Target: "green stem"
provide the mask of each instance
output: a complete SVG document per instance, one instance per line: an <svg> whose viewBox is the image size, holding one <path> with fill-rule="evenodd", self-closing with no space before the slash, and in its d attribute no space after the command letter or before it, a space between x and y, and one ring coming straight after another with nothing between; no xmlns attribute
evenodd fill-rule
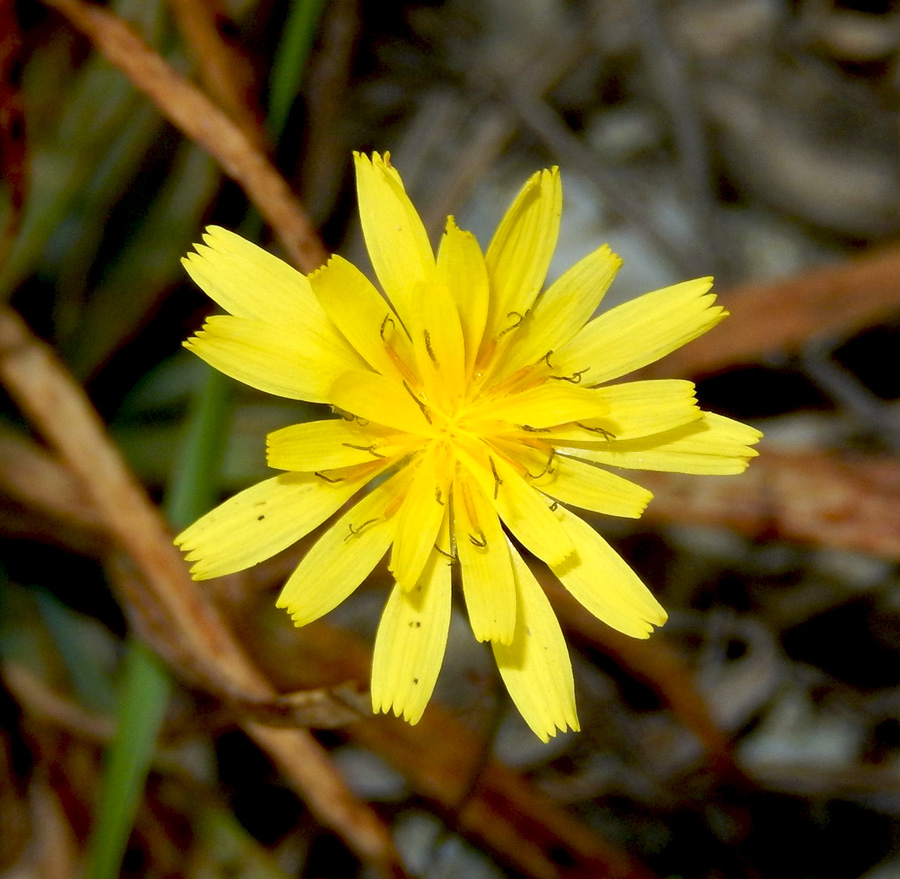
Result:
<svg viewBox="0 0 900 879"><path fill-rule="evenodd" d="M117 729L107 754L95 822L88 844L85 879L114 879L118 876L140 802L171 692L171 678L165 666L148 647L129 637L122 664ZM166 516L174 527L183 528L214 503L227 430L229 399L227 379L221 374L205 367L204 385L189 416L183 449L171 483L165 507Z"/></svg>
<svg viewBox="0 0 900 879"><path fill-rule="evenodd" d="M155 748L156 738L164 716L171 689L170 677L160 660L142 643L131 639L125 652L121 695L118 707L119 721L115 737L107 754L96 822L89 841L85 874L88 879L114 879L118 876L134 820L143 792L146 778Z"/></svg>
<svg viewBox="0 0 900 879"><path fill-rule="evenodd" d="M299 90L324 7L324 0L295 0L290 7L276 55L270 73L267 127L275 142L279 140L286 126L292 102Z"/></svg>

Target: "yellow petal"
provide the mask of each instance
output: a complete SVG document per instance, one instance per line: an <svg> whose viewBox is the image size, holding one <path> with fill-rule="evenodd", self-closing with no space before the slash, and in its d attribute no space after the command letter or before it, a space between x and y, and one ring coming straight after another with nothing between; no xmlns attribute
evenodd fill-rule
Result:
<svg viewBox="0 0 900 879"><path fill-rule="evenodd" d="M536 362L565 344L585 325L599 305L623 262L605 244L579 261L555 281L538 299L530 316L514 334L509 348L505 353L501 370L495 374L498 380L511 375L519 369Z"/></svg>
<svg viewBox="0 0 900 879"><path fill-rule="evenodd" d="M557 241L562 205L562 189L558 169L554 168L534 174L526 183L506 213L496 231L485 256L491 288L491 295L484 341L489 342L499 337L502 331L510 325L511 315L518 315L520 321L531 307L544 282Z"/></svg>
<svg viewBox="0 0 900 879"><path fill-rule="evenodd" d="M608 442L620 439L627 440L646 437L699 421L703 415L696 403L693 383L681 380L656 380L625 383L598 388L592 392L609 405L609 414L600 418L584 418L580 421L543 428L536 432L537 439L557 445L561 443L584 444L590 448L605 449ZM593 460L588 456L569 451L567 453Z"/></svg>
<svg viewBox="0 0 900 879"><path fill-rule="evenodd" d="M471 372L483 335L487 316L490 291L486 264L478 242L471 233L459 229L452 217L448 217L445 233L441 241L437 261L438 278L449 291L457 306L464 339L466 368Z"/></svg>
<svg viewBox="0 0 900 879"><path fill-rule="evenodd" d="M336 419L327 421L309 422L292 425L270 433L267 438L267 461L270 467L287 470L308 471L327 470L382 460L402 452L406 447L402 442L402 435L376 430L374 426L363 427L355 420Z"/></svg>
<svg viewBox="0 0 900 879"><path fill-rule="evenodd" d="M333 338L319 335L312 325L302 324L285 328L283 332L262 321L224 315L210 317L200 331L184 343L186 347L213 367L233 378L259 390L285 397L313 402L330 402L328 392L336 378L347 370L365 366L360 357L335 333Z"/></svg>
<svg viewBox="0 0 900 879"><path fill-rule="evenodd" d="M606 394L600 392L607 390L573 387L570 383L549 381L542 385L516 394L505 395L496 399L489 398L470 416L469 421L474 424L480 421L489 422L502 420L514 425L524 425L535 428L543 428L571 421L588 420L611 415L611 405Z"/></svg>
<svg viewBox="0 0 900 879"><path fill-rule="evenodd" d="M391 561L391 570L402 589L411 589L415 584L436 543L439 531L448 509L450 489L450 480L444 450L432 444L422 454L411 485L398 514Z"/></svg>
<svg viewBox="0 0 900 879"><path fill-rule="evenodd" d="M561 564L573 551L574 547L561 523L560 513L562 509L552 510L550 501L523 478L499 454L490 457L492 464L490 488L485 485L487 475L482 467L476 478L480 477L483 491L494 492L493 500L494 505L502 520L512 533L528 550L548 564Z"/></svg>
<svg viewBox="0 0 900 879"><path fill-rule="evenodd" d="M203 236L204 244L195 245L196 253L189 253L182 262L190 276L211 298L232 315L259 320L283 327L302 322L325 323L325 316L312 294L306 278L280 259L234 233L217 226L208 226Z"/></svg>
<svg viewBox="0 0 900 879"><path fill-rule="evenodd" d="M477 483L469 478L466 470L459 468L454 484L453 495L454 531L456 550L461 567L463 588L470 624L477 640L510 644L515 629L516 607L516 593L508 541L493 506Z"/></svg>
<svg viewBox="0 0 900 879"><path fill-rule="evenodd" d="M388 322L398 320L388 303L367 278L351 263L337 255L331 257L326 265L309 276L309 282L316 297L328 316L350 343L374 369L388 375L397 375L397 369L389 354L384 335L384 328Z"/></svg>
<svg viewBox="0 0 900 879"><path fill-rule="evenodd" d="M743 472L750 460L759 454L751 446L758 442L762 434L754 428L716 414L704 412L700 420L673 430L633 440L613 441L590 451L579 450L573 453L585 459L624 468L697 474L727 475Z"/></svg>
<svg viewBox="0 0 900 879"><path fill-rule="evenodd" d="M312 547L286 583L277 601L277 606L286 609L298 627L317 619L343 602L369 574L384 555L393 540L395 521L391 514L396 508L398 495L402 496L409 482L409 473L402 470L361 500L327 530Z"/></svg>
<svg viewBox="0 0 900 879"><path fill-rule="evenodd" d="M391 712L413 724L418 722L432 694L442 663L448 635L451 612L451 568L449 560L437 552L433 552L413 590L403 590L398 584L393 588L381 618L376 638L372 666L371 698L374 712Z"/></svg>
<svg viewBox="0 0 900 879"><path fill-rule="evenodd" d="M586 383L597 384L626 374L657 360L707 331L727 315L723 308L714 305L715 295L708 292L712 284L712 278L701 278L651 292L616 307L596 318L585 326L572 341L554 354L554 366L565 371L589 370L583 375Z"/></svg>
<svg viewBox="0 0 900 879"><path fill-rule="evenodd" d="M409 384L365 370L353 370L340 375L329 390L329 399L335 406L362 419L413 433L427 432L430 428L430 414L422 402L418 402Z"/></svg>
<svg viewBox="0 0 900 879"><path fill-rule="evenodd" d="M378 471L368 471L336 482L331 482L308 473L285 473L246 489L212 510L182 532L175 541L186 554L186 559L194 563L190 572L195 579L208 579L248 568L274 555L306 535L330 516Z"/></svg>
<svg viewBox="0 0 900 879"><path fill-rule="evenodd" d="M400 316L405 320L411 298L416 284L433 281L435 277L435 261L424 225L406 193L399 175L390 164L388 153L383 157L376 153L369 157L354 152L360 218L367 249L378 279Z"/></svg>
<svg viewBox="0 0 900 879"><path fill-rule="evenodd" d="M649 591L624 561L595 530L573 513L560 508L566 532L577 551L561 565L551 565L553 572L575 598L590 612L613 628L632 637L648 638L654 626L662 625L667 618L666 613Z"/></svg>
<svg viewBox="0 0 900 879"><path fill-rule="evenodd" d="M530 570L514 549L510 547L515 572L518 601L515 632L511 644L492 643L493 652L501 675L514 703L528 725L542 741L546 742L559 731L580 729L576 711L572 668L562 631L550 604Z"/></svg>
<svg viewBox="0 0 900 879"><path fill-rule="evenodd" d="M439 282L420 288L411 309L412 319L413 346L417 357L419 375L423 375L426 392L446 409L455 405L465 396L465 353L463 335L458 309L448 289Z"/></svg>
<svg viewBox="0 0 900 879"><path fill-rule="evenodd" d="M630 481L591 464L553 453L551 457L537 450L519 447L516 454L516 460L528 468L530 482L537 489L564 503L603 514L634 518L640 517L652 497L652 493Z"/></svg>
<svg viewBox="0 0 900 879"><path fill-rule="evenodd" d="M671 379L622 383L597 389L597 393L608 402L610 408L608 419L616 424L615 436L622 439L643 436L699 420L701 412L697 406L693 382Z"/></svg>

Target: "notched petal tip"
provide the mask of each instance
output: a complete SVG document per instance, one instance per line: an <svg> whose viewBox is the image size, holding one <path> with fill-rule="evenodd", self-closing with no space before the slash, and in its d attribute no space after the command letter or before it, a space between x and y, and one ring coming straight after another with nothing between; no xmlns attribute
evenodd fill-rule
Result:
<svg viewBox="0 0 900 879"><path fill-rule="evenodd" d="M592 254L588 254L598 260L605 259L608 265L607 271L609 275L609 280L605 286L608 288L612 283L624 263L623 259L612 249L609 243L604 243Z"/></svg>
<svg viewBox="0 0 900 879"><path fill-rule="evenodd" d="M189 571L193 579L203 579L197 575L202 568L202 562L197 561L203 557L198 553L191 535L192 525L174 537L172 542L182 554L185 562L192 563L189 569Z"/></svg>
<svg viewBox="0 0 900 879"><path fill-rule="evenodd" d="M753 459L759 456L759 450L748 448L739 455L734 457L731 461L732 465L730 469L719 469L715 475L739 475L746 471Z"/></svg>
<svg viewBox="0 0 900 879"><path fill-rule="evenodd" d="M555 737L560 733L564 734L568 732L580 732L581 728L577 713L572 712L574 714L561 723L557 723L552 726L545 729L538 729L531 727L540 740L545 744L549 743L550 739Z"/></svg>
<svg viewBox="0 0 900 879"><path fill-rule="evenodd" d="M373 163L373 159L376 157L380 157L378 153L373 153L370 157L370 155L361 151L353 151L352 155L354 164L358 169L361 166L367 166L371 167Z"/></svg>
<svg viewBox="0 0 900 879"><path fill-rule="evenodd" d="M420 721L425 711L426 705L412 709L408 706L401 706L398 701L384 699L377 702L377 704L373 695L372 708L374 713L379 714L392 715L403 720L409 724L414 726Z"/></svg>
<svg viewBox="0 0 900 879"><path fill-rule="evenodd" d="M201 236L204 242L211 245L217 239L221 240L226 239L237 239L244 240L237 234L217 224L208 224L205 228Z"/></svg>
<svg viewBox="0 0 900 879"><path fill-rule="evenodd" d="M181 540L181 534L175 539L175 543L183 554L184 561L189 564L189 574L194 581L202 581L220 576L206 554L202 552L189 541Z"/></svg>
<svg viewBox="0 0 900 879"><path fill-rule="evenodd" d="M277 608L285 610L295 628L301 628L308 624L309 620L305 619L302 615L301 609L294 604L283 602L279 599L276 603Z"/></svg>
<svg viewBox="0 0 900 879"><path fill-rule="evenodd" d="M402 182L399 174L390 161L391 157L390 151L386 151L382 153L374 151L370 154L355 151L353 154L354 162L357 173L363 172L364 173L369 170L382 173L392 178L402 186Z"/></svg>
<svg viewBox="0 0 900 879"><path fill-rule="evenodd" d="M470 616L470 625L474 638L480 643L486 643L490 645L497 645L508 646L512 644L514 633L514 626L510 626L507 622L498 620L493 620L493 626L485 626L483 619L481 622L482 628L477 630L472 624Z"/></svg>

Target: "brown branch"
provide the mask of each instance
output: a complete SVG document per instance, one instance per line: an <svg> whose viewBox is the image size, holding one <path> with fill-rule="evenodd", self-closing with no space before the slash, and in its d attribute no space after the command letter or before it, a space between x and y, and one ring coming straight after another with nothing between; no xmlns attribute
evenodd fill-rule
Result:
<svg viewBox="0 0 900 879"><path fill-rule="evenodd" d="M81 390L48 347L34 338L17 313L3 305L0 309L0 378L26 415L41 432L76 479L113 536L141 573L147 587L141 604L154 606L174 637L201 668L206 667L226 688L266 700L277 695L267 680L248 659L215 610L192 581L166 527L107 436L103 424ZM309 807L323 823L336 831L361 858L379 867L384 874L399 874L400 868L388 831L372 810L354 798L318 743L304 730L279 730L277 735L255 723L246 722L245 729L285 771Z"/></svg>
<svg viewBox="0 0 900 879"><path fill-rule="evenodd" d="M253 69L246 57L225 40L217 24L224 16L220 4L211 0L168 0L179 27L198 61L200 77L206 90L243 133L253 148L264 152L266 148L261 116L252 95L255 77Z"/></svg>
<svg viewBox="0 0 900 879"><path fill-rule="evenodd" d="M648 522L680 522L729 528L749 536L788 539L876 555L894 561L900 559L900 463L896 458L845 454L831 454L812 449L787 451L766 448L743 475L728 477L702 477L663 473L640 474L637 480L656 493L644 516Z"/></svg>
<svg viewBox="0 0 900 879"><path fill-rule="evenodd" d="M40 678L26 666L5 661L0 668L0 675L10 692L26 712L36 718L91 741L105 743L111 740L115 732L115 724L111 717L91 711L55 692Z"/></svg>
<svg viewBox="0 0 900 879"><path fill-rule="evenodd" d="M175 71L122 20L101 8L76 0L44 0L48 5L62 13L93 42L96 47L154 102L165 117L218 161L226 173L241 185L260 213L276 232L291 260L303 271L310 272L324 264L328 255L308 217L284 180L262 152L255 148L234 122L207 97Z"/></svg>
<svg viewBox="0 0 900 879"><path fill-rule="evenodd" d="M49 541L83 554L100 557L109 552L110 542L103 521L91 502L87 499L70 473L49 454L35 443L10 430L0 429L0 496L5 496L10 502L0 504L0 522L5 533Z"/></svg>
<svg viewBox="0 0 900 879"><path fill-rule="evenodd" d="M470 796L469 791L483 742L470 728L436 704L431 704L416 727L394 717L368 715L343 730L351 739L378 754L404 774L416 792L436 805L463 834L490 850L519 873L539 879L581 879L600 875L612 879L651 879L654 875L648 868L543 795L516 772L494 761L489 761ZM371 650L354 636L320 621L307 625L304 638L291 641L289 647L278 649L271 639L260 651L258 660L274 679L288 686L302 687L326 681L369 677ZM244 614L244 637L249 644L260 643L253 633L271 631L258 615Z"/></svg>
<svg viewBox="0 0 900 879"><path fill-rule="evenodd" d="M102 424L80 391L48 349L34 340L14 311L0 310L0 374L26 413L60 454L148 583L143 605L156 605L154 618L166 620L166 627L201 668L220 678L223 688L265 701L277 697L268 683L251 664L191 580L160 519L106 437ZM292 261L308 272L323 264L327 255L308 219L281 176L232 121L203 94L175 72L121 20L99 8L74 0L51 0L48 4L62 12L161 109L168 119L211 154L242 187L279 236ZM352 796L321 747L303 730L272 730L248 720L244 728L284 770L315 815L341 835L356 853L386 875L402 873L387 830L373 811ZM131 579L118 577L119 584Z"/></svg>

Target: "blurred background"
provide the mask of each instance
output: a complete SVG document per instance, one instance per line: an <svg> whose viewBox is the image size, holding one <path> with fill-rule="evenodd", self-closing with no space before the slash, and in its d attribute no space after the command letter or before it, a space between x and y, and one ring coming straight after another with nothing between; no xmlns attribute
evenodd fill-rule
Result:
<svg viewBox="0 0 900 879"><path fill-rule="evenodd" d="M900 3L823 0L498 0L413 3L358 0L126 0L93 7L76 0L0 0L0 298L0 526L0 877L429 877L760 877L893 879L900 876L900 145ZM368 269L354 202L351 150L389 150L435 241L450 213L484 245L525 178L542 167L561 166L564 216L552 277L605 241L626 260L606 303L711 273L730 319L642 375L694 378L702 405L762 428L761 454L743 477L636 476L657 494L641 522L595 521L670 611L670 622L648 642L632 642L568 606L557 607L573 654L582 731L539 744L508 704L489 655L456 618L436 698L418 727L368 713L366 691L373 631L386 595L386 570L324 621L296 631L273 599L308 541L248 573L192 585L156 512L177 530L229 494L266 476L264 434L317 413L215 377L179 346L211 309L178 262L209 222L237 230L309 272L332 250Z"/></svg>

